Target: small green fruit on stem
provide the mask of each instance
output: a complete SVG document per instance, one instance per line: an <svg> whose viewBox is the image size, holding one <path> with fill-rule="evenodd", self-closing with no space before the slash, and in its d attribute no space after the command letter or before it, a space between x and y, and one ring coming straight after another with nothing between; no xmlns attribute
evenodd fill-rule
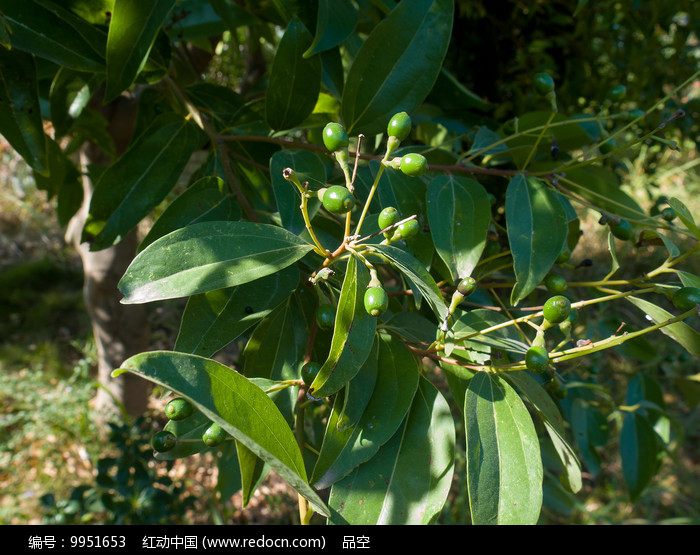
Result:
<svg viewBox="0 0 700 555"><path fill-rule="evenodd" d="M391 119L387 127L387 133L389 137L395 137L400 141L404 141L410 133L412 124L410 116L405 112L401 112L394 115Z"/></svg>
<svg viewBox="0 0 700 555"><path fill-rule="evenodd" d="M559 275L555 274L548 274L544 280L544 284L547 289L552 293L562 293L567 290L568 286L567 282L565 278Z"/></svg>
<svg viewBox="0 0 700 555"><path fill-rule="evenodd" d="M633 233L631 224L626 220L621 219L617 221L609 221L608 225L611 232L615 237L621 240L626 241L632 238Z"/></svg>
<svg viewBox="0 0 700 555"><path fill-rule="evenodd" d="M302 366L301 373L301 378L304 383L308 386L312 383L318 374L322 366L317 362L313 361L309 361Z"/></svg>
<svg viewBox="0 0 700 555"><path fill-rule="evenodd" d="M154 450L160 453L166 452L172 450L175 446L177 442L177 438L172 432L164 430L156 433L153 437L151 443Z"/></svg>
<svg viewBox="0 0 700 555"><path fill-rule="evenodd" d="M227 436L227 432L217 423L213 422L207 429L204 433L202 437L203 442L210 447L214 447L219 445L225 441Z"/></svg>
<svg viewBox="0 0 700 555"><path fill-rule="evenodd" d="M194 406L187 400L183 398L175 398L169 401L164 410L165 414L170 420L177 421L181 421L186 419L194 413Z"/></svg>
<svg viewBox="0 0 700 555"><path fill-rule="evenodd" d="M541 373L545 371L549 363L549 356L546 347L534 345L527 350L525 360L527 369L531 372L536 373Z"/></svg>
<svg viewBox="0 0 700 555"><path fill-rule="evenodd" d="M323 140L324 144L329 151L335 152L348 147L349 141L347 134L343 126L338 123L333 122L326 125L323 131Z"/></svg>
<svg viewBox="0 0 700 555"><path fill-rule="evenodd" d="M542 96L546 96L546 95L554 90L555 86L554 80L548 73L544 72L536 73L533 79L533 85L537 93Z"/></svg>
<svg viewBox="0 0 700 555"><path fill-rule="evenodd" d="M571 304L568 298L562 295L558 295L550 298L546 301L543 307L543 313L545 320L551 324L557 324L562 322L567 319L571 311Z"/></svg>
<svg viewBox="0 0 700 555"><path fill-rule="evenodd" d="M323 330L331 328L334 325L336 312L333 306L329 304L323 304L318 307L316 314L316 319L318 327Z"/></svg>
<svg viewBox="0 0 700 555"><path fill-rule="evenodd" d="M402 223L398 226L393 236L392 237L392 241L397 241L401 239L408 239L416 235L420 230L420 224L415 218Z"/></svg>
<svg viewBox="0 0 700 555"><path fill-rule="evenodd" d="M400 166L401 171L406 175L413 177L418 177L424 174L428 169L428 163L424 156L416 153L405 154L401 159Z"/></svg>
<svg viewBox="0 0 700 555"><path fill-rule="evenodd" d="M335 185L325 189L320 189L318 192L318 197L321 201L324 207L331 213L340 215L351 211L355 205L355 199L351 192L345 187L339 185Z"/></svg>
<svg viewBox="0 0 700 555"><path fill-rule="evenodd" d="M364 296L364 305L367 313L375 317L381 316L388 308L388 297L386 291L381 287L374 286L367 289Z"/></svg>

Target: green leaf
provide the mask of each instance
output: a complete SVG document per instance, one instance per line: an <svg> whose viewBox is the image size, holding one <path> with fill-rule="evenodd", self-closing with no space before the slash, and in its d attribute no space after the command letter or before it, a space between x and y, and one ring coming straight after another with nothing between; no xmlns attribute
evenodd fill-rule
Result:
<svg viewBox="0 0 700 555"><path fill-rule="evenodd" d="M573 448L566 439L566 427L559 409L545 389L531 376L526 372L506 372L505 377L534 407L542 419L560 461L563 473L562 482L570 492L577 493L582 487L581 465Z"/></svg>
<svg viewBox="0 0 700 555"><path fill-rule="evenodd" d="M311 34L295 15L289 23L280 42L270 69L265 104L265 116L270 127L276 130L289 129L301 123L312 113L319 94L322 72L321 62L319 56L303 57L312 40Z"/></svg>
<svg viewBox="0 0 700 555"><path fill-rule="evenodd" d="M299 272L296 266L289 266L279 271L251 282L228 288L195 295L189 298L182 319L174 350L208 357L212 356L266 316L295 290L299 282Z"/></svg>
<svg viewBox="0 0 700 555"><path fill-rule="evenodd" d="M375 348L360 372L350 384L349 395L355 395L351 388L361 385L354 380L368 381L366 374L375 373L376 379L369 399L357 423L352 423L357 418L347 418L350 411L346 411L346 405L356 400L345 398L346 390L334 405L311 481L317 488L325 488L341 479L359 465L372 458L383 444L387 442L400 426L410 406L418 385L419 369L410 351L400 342L391 336L380 334L376 338ZM362 407L360 402L353 407L358 413Z"/></svg>
<svg viewBox="0 0 700 555"><path fill-rule="evenodd" d="M173 232L157 240L136 256L119 283L119 289L125 296L122 302L127 304L142 303L172 298L184 297L243 284L276 272L294 263L310 251L314 247L283 229L272 225L244 222L201 222Z"/></svg>
<svg viewBox="0 0 700 555"><path fill-rule="evenodd" d="M520 355L524 355L529 346L523 342L522 338L516 331L513 326L504 326L484 334L478 334L477 332L507 323L511 319L500 313L487 309L474 309L467 311L458 310L454 313L454 323L452 328L454 336L454 342L459 343L473 350L489 353L494 349L499 349Z"/></svg>
<svg viewBox="0 0 700 555"><path fill-rule="evenodd" d="M454 280L469 277L480 258L486 242L486 237L491 217L490 201L484 188L474 179L445 175L433 179L428 186L427 202L430 230L437 252L449 269Z"/></svg>
<svg viewBox="0 0 700 555"><path fill-rule="evenodd" d="M153 225L138 247L137 252L141 251L156 240L175 230L203 221L232 221L240 219L240 208L234 197L223 180L217 177L203 177L195 182L170 203Z"/></svg>
<svg viewBox="0 0 700 555"><path fill-rule="evenodd" d="M56 74L52 83L49 96L51 120L57 137L61 137L67 134L74 120L79 117L95 92L102 79L100 75L83 73L65 68L60 68Z"/></svg>
<svg viewBox="0 0 700 555"><path fill-rule="evenodd" d="M657 471L659 451L657 437L650 423L642 416L634 412L625 415L620 434L620 453L622 461L622 468L625 481L631 500L636 500L651 481Z"/></svg>
<svg viewBox="0 0 700 555"><path fill-rule="evenodd" d="M233 126L262 121L262 117L248 106L246 99L228 87L208 82L199 82L187 87L185 91L188 98L203 112L209 116L215 128L219 131L229 131Z"/></svg>
<svg viewBox="0 0 700 555"><path fill-rule="evenodd" d="M569 419L578 450L588 473L595 477L600 472L601 458L595 447L601 447L608 434L607 423L603 414L595 407L579 398L574 398L571 407L571 414Z"/></svg>
<svg viewBox="0 0 700 555"><path fill-rule="evenodd" d="M128 371L190 399L206 417L222 426L232 436L265 462L312 504L317 511L329 517L329 513L324 503L308 483L302 456L291 429L271 399L257 386L231 368L212 360L192 355L162 351L156 351L139 354L125 361L115 375Z"/></svg>
<svg viewBox="0 0 700 555"><path fill-rule="evenodd" d="M236 442L238 461L238 465L240 469L240 473L242 496L242 506L246 507L256 489L263 481L269 472L270 468L263 460L257 457L255 453L240 442Z"/></svg>
<svg viewBox="0 0 700 555"><path fill-rule="evenodd" d="M379 253L394 263L399 270L411 284L412 288L424 298L425 298L436 316L439 322L443 322L447 314L447 308L441 293L434 280L421 263L410 254L392 245L377 245L370 248Z"/></svg>
<svg viewBox="0 0 700 555"><path fill-rule="evenodd" d="M10 37L14 55L14 50L24 51L71 69L90 72L99 72L104 70L104 62L106 37L101 29L88 23L57 4L45 1L29 0L25 2L18 2L14 0L0 0L0 12L11 29Z"/></svg>
<svg viewBox="0 0 700 555"><path fill-rule="evenodd" d="M369 273L364 264L358 263L355 256L350 256L338 303L331 346L327 359L309 388L309 394L316 398L326 397L336 392L355 376L371 351L376 327L376 318L367 313L364 307L364 294L369 283Z"/></svg>
<svg viewBox="0 0 700 555"><path fill-rule="evenodd" d="M557 196L542 180L518 174L509 183L506 194L506 215L508 239L513 258L516 283L511 293L511 304L515 306L536 288L549 271L564 247L567 238L568 226L566 214Z"/></svg>
<svg viewBox="0 0 700 555"><path fill-rule="evenodd" d="M688 209L681 201L676 198L671 198L668 203L673 209L686 227L696 238L700 239L700 230L697 226L691 212Z"/></svg>
<svg viewBox="0 0 700 555"><path fill-rule="evenodd" d="M147 2L136 0L115 0L108 34L106 55L107 67L105 101L111 101L132 85L145 65L152 47L159 32L176 2L172 0L154 0Z"/></svg>
<svg viewBox="0 0 700 555"><path fill-rule="evenodd" d="M497 133L485 126L481 126L478 130L468 154L473 154L478 152L481 156L495 156L508 150L508 147L506 143L502 142L502 137ZM491 145L496 145L492 147Z"/></svg>
<svg viewBox="0 0 700 555"><path fill-rule="evenodd" d="M49 176L49 155L47 137L43 130L35 61L32 55L19 51L10 51L0 46L0 132L14 149L34 171L45 176Z"/></svg>
<svg viewBox="0 0 700 555"><path fill-rule="evenodd" d="M541 510L543 471L538 438L531 418L524 404L513 388L497 375L479 371L469 382L464 405L465 428L466 434L467 477L470 506L473 524L536 524Z"/></svg>
<svg viewBox="0 0 700 555"><path fill-rule="evenodd" d="M561 180L561 184L572 192L581 196L602 210L626 219L635 220L646 219L645 212L634 199L621 190L620 181L616 174L606 167L595 165L588 165L584 167L567 170L565 179Z"/></svg>
<svg viewBox="0 0 700 555"><path fill-rule="evenodd" d="M684 322L679 322L661 327L660 331L682 345L690 354L700 357L700 333ZM654 304L639 298L628 296L626 299L633 304L651 318L654 323L661 323L673 318L673 314Z"/></svg>
<svg viewBox="0 0 700 555"><path fill-rule="evenodd" d="M296 186L284 178L282 173L285 168L292 168L295 172L301 183L308 181L311 189L317 188L319 183L325 186L326 182L326 169L321 159L312 152L301 150L286 149L277 152L270 158L270 176L277 207L283 227L297 235L305 230L305 223L299 207L300 203L300 194ZM309 199L308 207L309 219L313 218L320 206L318 199Z"/></svg>
<svg viewBox="0 0 700 555"><path fill-rule="evenodd" d="M396 113L402 111L412 112L427 96L436 80L449 44L453 20L454 5L453 0L402 0L371 32L360 49L349 70L342 98L342 117L348 133L371 135L383 132L390 118Z"/></svg>
<svg viewBox="0 0 700 555"><path fill-rule="evenodd" d="M313 55L330 49L342 43L354 29L358 19L357 11L349 0L319 0L315 35L312 43L304 54L307 58Z"/></svg>
<svg viewBox="0 0 700 555"><path fill-rule="evenodd" d="M433 385L426 379L420 379L417 392L403 425L372 459L358 467L352 474L332 487L328 503L332 514L329 520L331 524L373 525L415 525L432 523L442 509L448 495L454 470L455 427L447 402Z"/></svg>
<svg viewBox="0 0 700 555"><path fill-rule="evenodd" d="M195 124L173 113L166 113L157 119L129 148L121 157L103 172L96 184L91 200L89 213L83 231L82 240L90 242L91 250L99 250L114 245L144 218L165 198L180 176L193 152L203 144L204 135Z"/></svg>

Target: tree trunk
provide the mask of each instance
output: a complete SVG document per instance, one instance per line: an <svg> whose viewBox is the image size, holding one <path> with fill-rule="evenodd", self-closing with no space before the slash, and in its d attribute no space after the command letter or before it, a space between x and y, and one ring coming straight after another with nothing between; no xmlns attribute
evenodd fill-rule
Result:
<svg viewBox="0 0 700 555"><path fill-rule="evenodd" d="M147 382L131 374L124 374L115 378L111 377L111 372L130 356L147 350L150 333L145 307L141 305L125 305L120 303L120 296L117 285L134 256L138 241L136 230L132 231L117 244L107 249L91 252L88 245L81 242L81 234L89 208L93 185L86 171L88 164L109 165L109 157L94 144L88 143L80 151L80 162L83 173L84 198L82 207L70 223L66 236L75 246L81 258L84 271L84 299L91 321L98 354L98 371L97 378L100 385L94 401L96 421L101 425L119 417L122 410L132 417L142 414L147 407L150 389ZM131 98L121 97L108 105L100 106L99 99L92 105L107 118L109 131L114 141L117 155L123 153L129 143L136 116L136 100Z"/></svg>

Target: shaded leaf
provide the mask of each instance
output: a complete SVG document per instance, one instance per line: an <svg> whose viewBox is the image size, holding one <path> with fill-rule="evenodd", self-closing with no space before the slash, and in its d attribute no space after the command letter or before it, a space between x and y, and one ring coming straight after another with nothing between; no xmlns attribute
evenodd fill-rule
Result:
<svg viewBox="0 0 700 555"><path fill-rule="evenodd" d="M269 397L258 387L232 369L212 360L192 355L162 351L138 354L125 361L115 375L128 371L169 389L190 399L205 416L217 423L257 456L266 462L284 479L302 495L322 514L329 515L325 505L308 483L302 457L292 432L284 418Z"/></svg>
<svg viewBox="0 0 700 555"><path fill-rule="evenodd" d="M357 11L349 0L319 0L315 35L312 43L304 54L307 58L313 55L330 49L342 43L354 29L358 19Z"/></svg>
<svg viewBox="0 0 700 555"><path fill-rule="evenodd" d="M657 438L651 425L645 418L635 412L625 414L620 435L620 451L624 479L631 499L635 501L649 484L656 473L658 466L657 458L659 454Z"/></svg>
<svg viewBox="0 0 700 555"><path fill-rule="evenodd" d="M139 0L115 0L109 27L106 56L107 68L105 100L109 101L114 99L123 91L129 88L145 65L152 47L160 30L176 2L172 0L154 0L150 2L143 2Z"/></svg>
<svg viewBox="0 0 700 555"><path fill-rule="evenodd" d="M452 27L454 7L452 0L403 0L371 32L355 57L349 71L342 97L342 117L348 133L373 135L384 131L389 120L395 113L402 111L410 112L424 100L432 88L440 71L449 43Z"/></svg>
<svg viewBox="0 0 700 555"><path fill-rule="evenodd" d="M432 523L443 507L450 488L454 466L455 426L447 402L432 384L426 379L420 379L409 413L401 427L373 458L360 466L347 478L333 486L329 499L329 504L332 514L329 520L330 524L377 525L412 525Z"/></svg>
<svg viewBox="0 0 700 555"><path fill-rule="evenodd" d="M548 188L544 182L539 179L518 174L509 183L506 194L506 214L508 238L513 258L516 283L511 293L511 304L515 306L536 288L549 271L565 245L568 232L568 224L566 214L556 194Z"/></svg>
<svg viewBox="0 0 700 555"><path fill-rule="evenodd" d="M680 344L691 354L695 356L700 356L700 333L684 322L677 322L660 328L661 332L670 337ZM674 316L664 309L648 301L639 298L628 296L626 299L633 304L651 318L653 322L658 323L667 321Z"/></svg>
<svg viewBox="0 0 700 555"><path fill-rule="evenodd" d="M265 98L265 117L271 128L278 130L291 128L303 122L313 111L320 89L322 71L320 58L316 56L305 58L303 54L309 46L312 40L311 34L295 15L290 21L280 42L270 69L267 91Z"/></svg>
<svg viewBox="0 0 700 555"><path fill-rule="evenodd" d="M490 201L484 188L474 179L445 175L433 179L428 186L427 202L430 230L436 250L449 269L454 280L469 277L480 258L486 242L486 237L491 217Z"/></svg>
<svg viewBox="0 0 700 555"><path fill-rule="evenodd" d="M175 184L193 152L202 145L204 136L200 129L193 123L173 113L166 113L160 117L137 139L121 157L104 171L97 182L91 199L89 212L83 231L82 240L90 242L90 250L99 250L117 243L162 201Z"/></svg>
<svg viewBox="0 0 700 555"><path fill-rule="evenodd" d="M266 316L295 290L299 282L299 272L296 266L292 265L270 275L234 287L207 292L190 297L183 313L180 327L174 350L209 357L215 354Z"/></svg>

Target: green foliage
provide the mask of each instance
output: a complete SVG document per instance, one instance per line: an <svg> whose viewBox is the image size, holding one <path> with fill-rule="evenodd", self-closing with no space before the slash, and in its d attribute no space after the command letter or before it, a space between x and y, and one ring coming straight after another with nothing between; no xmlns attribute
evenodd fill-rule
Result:
<svg viewBox="0 0 700 555"><path fill-rule="evenodd" d="M683 120L684 111L665 111L697 76L682 74L672 88L644 96L631 78L623 91L604 79L604 94L571 93L584 78L559 70L529 29L530 49L513 60L523 74L511 79L513 101L495 107L469 90L448 68L459 64L449 53L450 41L459 37L453 0L402 0L395 4L320 1L304 11L282 1L255 8L212 0L191 0L189 7L212 8L210 26L166 0L128 10L119 0L108 24L95 11L60 9L47 0L31 0L22 24L16 9L2 1L12 49L3 48L0 131L32 167L42 188L55 193L64 219L77 209L75 198L60 191L76 184L70 154L84 143L90 110L86 101L104 80L108 102L127 90L141 97L137 130L124 154L99 170L82 238L96 251L113 245L158 209L156 219L119 285L124 304L188 298L173 351L150 351L130 357L115 374L131 372L180 396L196 411L167 413L171 420L155 438L156 458L173 461L213 447L221 451L221 480L238 484L247 501L268 470L273 470L299 492L300 522L307 524L315 512L334 524L407 524L436 522L447 499L453 476L466 470L465 513L473 524L535 524L555 475L563 498L570 500L582 489L583 470L595 478L602 470L598 448L618 433L623 473L630 499L638 499L654 479L665 451L671 450L671 430L657 381L641 365L627 381L626 396L576 374L578 358L601 356L608 348L644 359L644 335L660 331L695 357L700 355L700 334L693 328L697 294L677 299L673 292L697 288L700 281L687 264L697 252L700 232L690 209L677 198L667 199L674 218L646 213L638 196L622 184L633 172L622 163L642 148L677 148L665 133ZM241 95L220 84L194 82L199 69L187 66L191 50L223 32L231 41L243 38L242 25L250 35L239 43L266 45L253 56L267 56L264 77ZM582 222L591 211L608 223L608 266L591 268L592 260L573 263L588 248ZM200 149L207 153L180 195L167 201L190 158ZM612 324L597 306L639 310L638 321ZM68 144L46 134L36 108L48 101L50 118ZM566 13L566 21L582 23L601 14L581 2ZM233 341L242 347L233 369L214 358ZM636 249L644 264L626 266L621 254ZM477 1L457 14L468 19L484 7ZM546 4L532 9L554 14L562 7ZM631 119L633 98L645 108Z"/></svg>

